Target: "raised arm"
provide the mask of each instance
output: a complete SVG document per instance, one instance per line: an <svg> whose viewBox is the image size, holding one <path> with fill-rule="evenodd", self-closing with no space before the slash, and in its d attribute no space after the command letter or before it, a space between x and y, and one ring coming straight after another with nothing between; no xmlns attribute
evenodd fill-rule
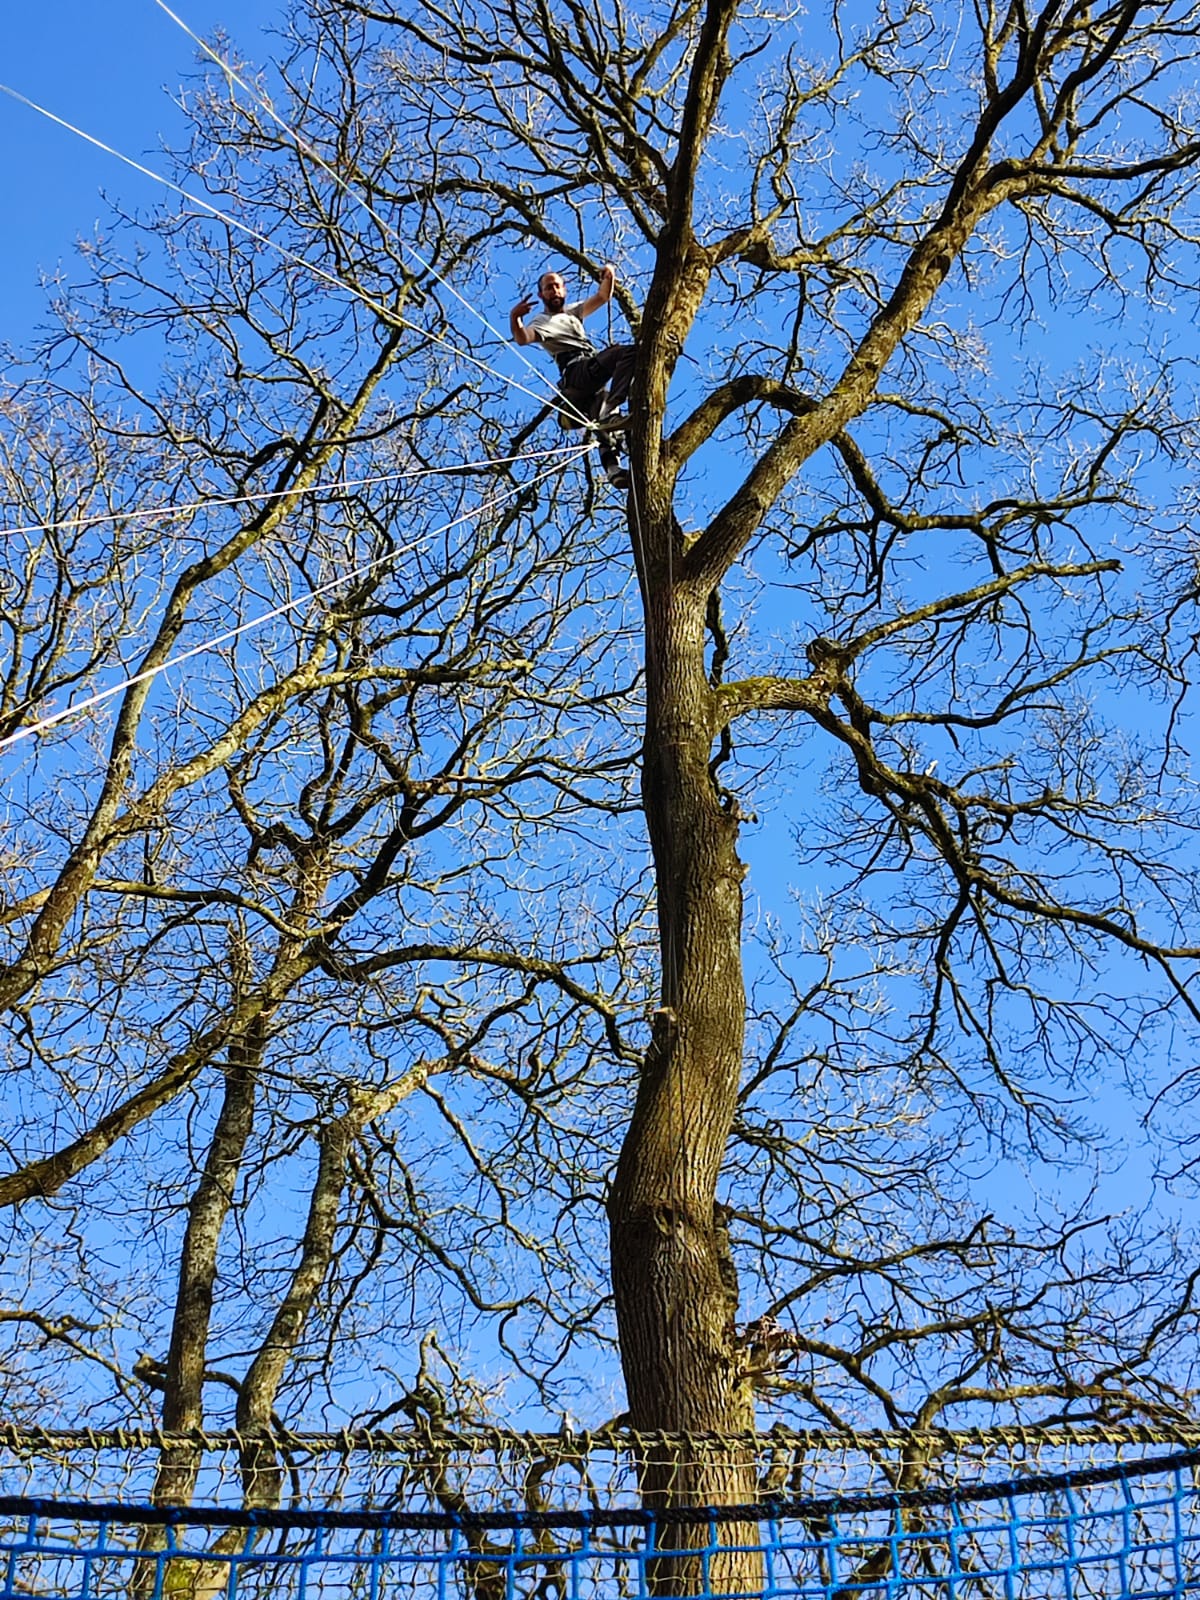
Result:
<svg viewBox="0 0 1200 1600"><path fill-rule="evenodd" d="M602 272L600 281L596 291L579 305L577 313L582 319L608 303L612 296L615 284L615 268L610 264L606 264Z"/></svg>

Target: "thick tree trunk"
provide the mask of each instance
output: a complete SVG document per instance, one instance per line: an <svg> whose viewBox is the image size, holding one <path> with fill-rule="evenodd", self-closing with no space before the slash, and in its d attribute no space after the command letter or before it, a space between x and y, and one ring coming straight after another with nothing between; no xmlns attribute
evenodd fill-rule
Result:
<svg viewBox="0 0 1200 1600"><path fill-rule="evenodd" d="M754 1424L752 1395L743 1375L736 1330L737 1288L726 1232L714 1197L735 1108L742 1062L745 1001L741 962L742 866L737 854L737 821L721 800L710 771L714 694L704 675L705 595L670 581L647 586L648 704L643 766L643 797L656 870L663 983L631 1123L622 1148L610 1200L613 1282L631 1425L635 1430L707 1435L750 1434ZM694 1444L648 1448L641 1462L643 1496L651 1508L750 1503L756 1494L752 1448ZM652 1578L659 1593L754 1592L761 1586L760 1558L731 1551L713 1558L658 1562ZM682 1523L660 1529L660 1540L685 1549L708 1543L708 1529ZM725 1544L754 1543L754 1528L737 1524L720 1531Z"/></svg>

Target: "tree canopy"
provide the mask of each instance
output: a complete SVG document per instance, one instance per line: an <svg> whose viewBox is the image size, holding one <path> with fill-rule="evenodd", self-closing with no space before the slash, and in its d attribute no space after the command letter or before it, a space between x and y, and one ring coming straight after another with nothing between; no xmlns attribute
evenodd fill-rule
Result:
<svg viewBox="0 0 1200 1600"><path fill-rule="evenodd" d="M779 8L763 3L498 5L299 0L262 75L219 43L200 59L173 196L90 246L41 346L8 371L0 411L0 486L9 547L1 607L0 752L7 766L3 903L6 1406L14 1417L159 1418L169 1430L439 1414L629 1416L638 1428L719 1435L773 1419L840 1428L1186 1414L1195 1381L1194 1241L1178 1220L1192 1184L1197 925L1191 687L1195 632L1197 6L1175 3ZM628 498L614 495L556 426L545 387L493 329L546 265L589 287L609 259L619 272L612 338L637 338ZM167 1453L159 1492L186 1498L196 1462ZM749 1499L735 1471L687 1483L688 1494ZM113 698L25 737L32 725L115 683Z"/></svg>

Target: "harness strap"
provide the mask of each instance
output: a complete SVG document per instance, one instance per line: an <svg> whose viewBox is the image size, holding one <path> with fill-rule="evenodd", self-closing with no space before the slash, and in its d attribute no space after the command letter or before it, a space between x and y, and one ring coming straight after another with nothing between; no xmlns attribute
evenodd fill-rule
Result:
<svg viewBox="0 0 1200 1600"><path fill-rule="evenodd" d="M594 349L569 352L560 352L554 357L561 377L565 377L571 366L577 362L590 359L597 353Z"/></svg>

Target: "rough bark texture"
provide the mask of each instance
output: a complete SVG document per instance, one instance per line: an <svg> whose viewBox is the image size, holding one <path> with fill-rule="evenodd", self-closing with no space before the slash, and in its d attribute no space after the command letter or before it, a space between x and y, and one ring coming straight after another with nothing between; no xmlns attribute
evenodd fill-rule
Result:
<svg viewBox="0 0 1200 1600"><path fill-rule="evenodd" d="M736 1104L742 1061L745 1002L741 961L742 864L737 855L737 818L722 802L709 770L713 692L704 675L704 627L707 597L669 577L648 589L649 676L642 788L657 877L663 987L631 1125L622 1149L610 1202L614 1288L631 1424L638 1430L714 1435L753 1430L753 1398L741 1374L736 1326L737 1289L726 1231L715 1203L716 1183ZM650 1506L749 1503L756 1493L752 1461L726 1449L678 1451L666 1446L649 1452L642 1463L642 1490ZM719 1590L754 1588L761 1577L758 1558L730 1552L702 1573L699 1561L662 1562L654 1578L660 1593L691 1593L706 1582ZM684 1548L707 1541L707 1530L684 1524L664 1530L664 1541ZM725 1529L729 1543L743 1542L748 1529Z"/></svg>

